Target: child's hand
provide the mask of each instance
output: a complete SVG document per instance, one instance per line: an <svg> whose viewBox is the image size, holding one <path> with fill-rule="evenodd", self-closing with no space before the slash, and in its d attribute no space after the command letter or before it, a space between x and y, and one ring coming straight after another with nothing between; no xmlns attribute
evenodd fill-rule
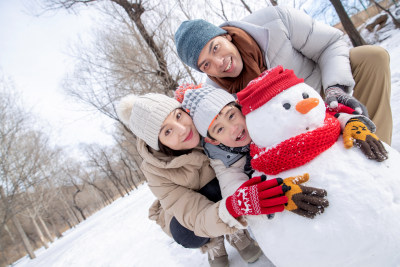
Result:
<svg viewBox="0 0 400 267"><path fill-rule="evenodd" d="M285 209L302 216L313 219L317 214L323 213L325 208L329 206L329 202L323 197L327 196L327 192L325 190L306 186L298 185L305 182L309 180L309 173L304 174L299 176L294 177L290 177L283 180L286 185L292 188L284 194L288 197L288 203L285 207Z"/></svg>
<svg viewBox="0 0 400 267"><path fill-rule="evenodd" d="M347 148L351 148L354 142L368 158L376 160L380 162L385 160L388 158L388 154L383 145L377 136L371 132L368 128L363 122L356 118L351 118L347 123L343 131L343 135L344 145Z"/></svg>
<svg viewBox="0 0 400 267"><path fill-rule="evenodd" d="M281 178L266 180L266 175L256 177L252 178L244 183L237 189L233 195L229 196L226 200L226 208L231 215L236 218L243 215L252 215L269 214L277 212L282 212L284 209L284 204L288 201L287 197L283 195L288 189L287 185L282 185L283 181Z"/></svg>

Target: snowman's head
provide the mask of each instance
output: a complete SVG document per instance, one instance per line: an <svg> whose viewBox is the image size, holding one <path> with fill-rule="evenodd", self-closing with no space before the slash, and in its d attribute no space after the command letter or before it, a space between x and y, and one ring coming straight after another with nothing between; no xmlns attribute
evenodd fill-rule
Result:
<svg viewBox="0 0 400 267"><path fill-rule="evenodd" d="M315 129L323 125L325 116L325 105L320 95L311 87L301 81L292 82L292 84L286 83L286 88L278 92L268 100L262 104L258 101L262 96L268 93L269 88L276 86L282 86L282 80L287 78L277 73L276 78L273 74L268 80L268 75L263 76L263 78L257 80L257 83L270 83L273 85L264 87L262 86L254 88L254 83L251 91L244 92L248 97L254 94L258 95L252 102L257 101L257 107L253 108L249 101L240 101L242 96L238 94L239 102L244 106L244 110L250 108L246 116L246 122L248 130L253 142L260 147L269 147L274 146L290 138ZM294 73L288 75L287 79L293 79ZM272 79L277 79L276 84ZM262 91L257 92L260 87Z"/></svg>

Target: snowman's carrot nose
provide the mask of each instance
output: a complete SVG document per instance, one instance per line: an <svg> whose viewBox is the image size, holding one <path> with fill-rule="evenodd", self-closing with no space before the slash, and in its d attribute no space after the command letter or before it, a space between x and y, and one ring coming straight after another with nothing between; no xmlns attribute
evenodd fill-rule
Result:
<svg viewBox="0 0 400 267"><path fill-rule="evenodd" d="M319 104L319 99L317 98L308 98L301 101L296 104L296 110L303 114L309 113L308 112Z"/></svg>

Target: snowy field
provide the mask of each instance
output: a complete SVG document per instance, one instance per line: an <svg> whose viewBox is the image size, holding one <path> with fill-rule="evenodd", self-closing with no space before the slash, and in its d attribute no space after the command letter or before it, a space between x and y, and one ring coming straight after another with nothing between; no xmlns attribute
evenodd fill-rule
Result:
<svg viewBox="0 0 400 267"><path fill-rule="evenodd" d="M206 254L201 254L198 249L185 249L168 237L155 222L147 219L148 208L155 199L147 185L143 184L133 194L119 199L109 206L96 213L73 229L65 232L63 237L57 240L46 250L42 248L34 252L38 258L32 260L27 257L21 259L12 266L20 267L27 266L48 267L124 267L133 266L137 267L164 266L209 266ZM232 267L248 266L228 243L226 246ZM251 266L272 266L264 256Z"/></svg>
<svg viewBox="0 0 400 267"><path fill-rule="evenodd" d="M34 252L38 258L32 260L26 256L12 265L18 267L34 266L41 267L65 267L69 266L80 267L94 266L98 267L153 266L208 266L207 256L200 253L199 249L186 249L173 242L155 223L147 218L148 209L154 198L145 183L130 195L116 201L111 205L96 213L76 227L64 233L63 237L50 244L50 248L46 250L42 248ZM400 65L400 50L397 46L400 42L400 30L386 29L382 34L389 37L378 44L388 50L391 57L392 93L391 101L394 123L392 147L400 152ZM231 246L226 244L231 267L248 266ZM273 266L264 255L260 260L250 266Z"/></svg>

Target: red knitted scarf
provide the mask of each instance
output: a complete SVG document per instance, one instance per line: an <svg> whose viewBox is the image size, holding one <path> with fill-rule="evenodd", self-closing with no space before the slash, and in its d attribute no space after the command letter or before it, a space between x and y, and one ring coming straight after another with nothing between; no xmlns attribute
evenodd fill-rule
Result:
<svg viewBox="0 0 400 267"><path fill-rule="evenodd" d="M252 156L251 164L254 169L270 175L274 175L286 170L298 167L307 163L332 146L337 140L341 131L339 121L330 114L326 114L324 125L312 131L298 135L282 142L276 146L268 150L265 148L260 148L253 143L251 144L250 148L251 158Z"/></svg>

